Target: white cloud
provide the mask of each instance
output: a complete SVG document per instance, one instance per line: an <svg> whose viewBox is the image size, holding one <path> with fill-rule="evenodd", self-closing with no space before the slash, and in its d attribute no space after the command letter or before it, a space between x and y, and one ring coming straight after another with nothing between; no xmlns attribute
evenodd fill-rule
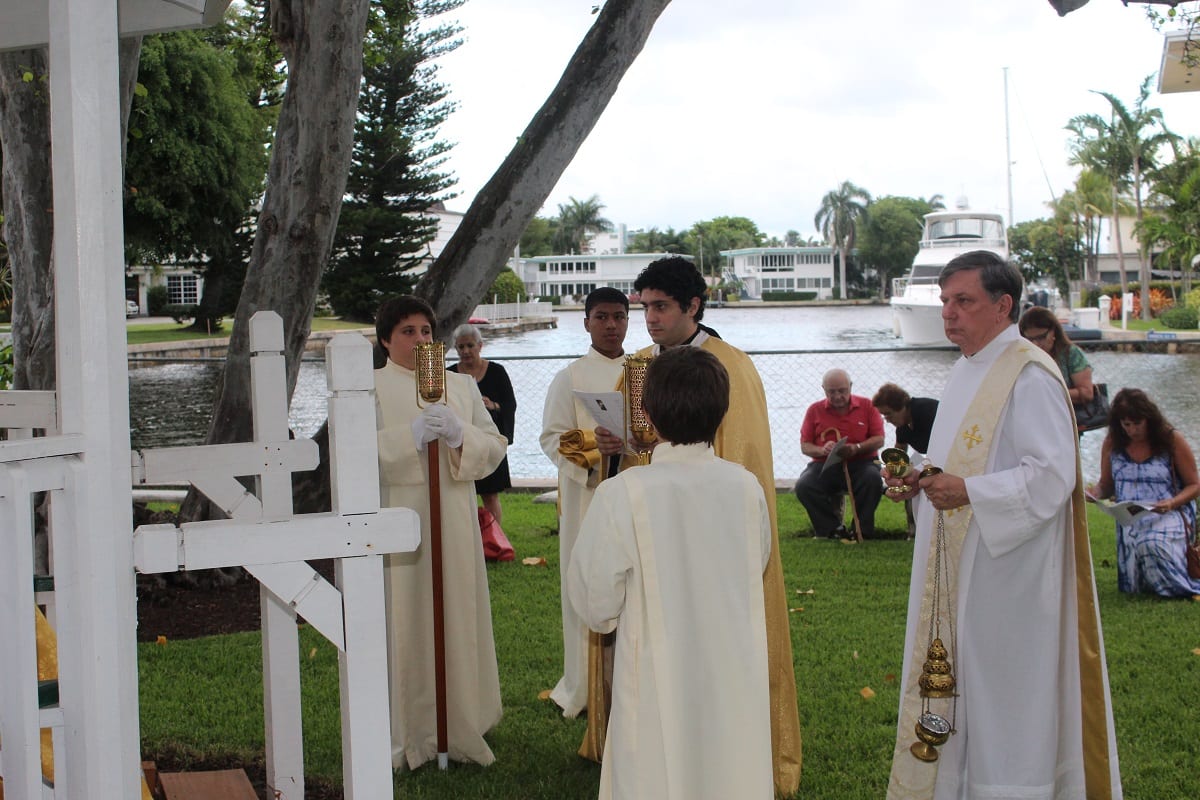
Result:
<svg viewBox="0 0 1200 800"><path fill-rule="evenodd" d="M809 232L821 196L847 179L876 194L968 196L972 207L1007 212L1003 67L1008 67L1014 217L1018 221L1043 216L1050 197L1070 187L1076 170L1067 165L1069 134L1062 129L1073 115L1106 112L1108 103L1089 89L1107 90L1131 106L1142 79L1158 68L1163 43L1138 6L1098 0L1061 19L1044 0L906 2L759 0L752 3L675 1L667 8L607 110L550 196L542 213L551 214L570 197L599 196L610 219L636 227L682 228L717 215L746 215L768 233ZM463 195L450 205L464 210L550 92L593 19L591 0L471 0L456 12L468 42L441 60L441 77L461 106L442 131L457 144L449 159ZM1200 135L1200 95L1152 95L1151 100L1178 134Z"/></svg>

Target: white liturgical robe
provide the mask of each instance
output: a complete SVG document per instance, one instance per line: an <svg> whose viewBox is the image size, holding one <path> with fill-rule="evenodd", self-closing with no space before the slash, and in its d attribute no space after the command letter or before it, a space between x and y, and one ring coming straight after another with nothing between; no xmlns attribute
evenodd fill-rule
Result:
<svg viewBox="0 0 1200 800"><path fill-rule="evenodd" d="M1073 512L1078 476L1077 435L1061 378L1035 362L1023 365L1003 406L994 431L982 431L965 419L978 393L990 391L989 371L1013 343L1024 342L1012 324L973 356L960 358L952 369L937 412L928 454L932 464L946 466L957 439L983 441L989 448L983 474L965 478L971 514L958 563L951 566L958 584L953 620L957 633L957 663L952 664L958 683L955 729L933 765L917 761L908 749L915 733L901 721L888 798L932 797L942 800L964 798L1083 799L1086 795L1079 631L1082 617L1077 599ZM937 524L937 510L920 494L917 503L916 536L907 625L902 687L906 687L923 665L913 657L914 643L922 652L929 634L928 620L919 620L923 593L927 590L927 556ZM1107 759L1100 774L1113 799L1121 796L1108 686L1101 638L1097 669L1088 670L1084 689L1093 689L1100 718L1107 719ZM933 712L950 718L951 707L945 699ZM1094 609L1094 584L1088 569L1087 576ZM1081 623L1098 625L1098 618Z"/></svg>
<svg viewBox="0 0 1200 800"><path fill-rule="evenodd" d="M599 797L668 800L771 798L773 794L767 652L762 576L770 554L771 524L763 492L754 476L740 466L716 457L711 447L702 445L658 445L650 465L628 470L600 484L585 518L568 569L567 589L574 607L593 630L616 633L611 712L606 739Z"/></svg>
<svg viewBox="0 0 1200 800"><path fill-rule="evenodd" d="M543 428L540 440L542 450L558 469L558 510L560 565L560 586L565 587L567 569L579 529L600 478L601 465L590 470L574 463L558 452L561 434L573 430L593 431L596 425L585 405L577 400L573 391L596 393L614 391L622 375L624 356L610 358L589 347L587 354L573 362L556 375L548 389L543 416ZM588 627L575 612L564 588L561 593L564 660L563 673L550 697L563 711L564 716L574 718L587 706L588 677L587 668Z"/></svg>
<svg viewBox="0 0 1200 800"><path fill-rule="evenodd" d="M449 758L488 765L495 759L483 736L501 718L501 701L487 581L477 510L474 481L493 472L505 455L507 443L484 408L477 385L470 376L446 372L445 400L462 422L463 442L460 450L438 441L443 557ZM437 755L433 635L432 576L429 551L429 492L427 451L418 451L410 425L418 413L414 372L389 361L375 373L381 504L385 507L409 507L420 513L423 539L417 551L385 557L389 668L394 767L415 767Z"/></svg>

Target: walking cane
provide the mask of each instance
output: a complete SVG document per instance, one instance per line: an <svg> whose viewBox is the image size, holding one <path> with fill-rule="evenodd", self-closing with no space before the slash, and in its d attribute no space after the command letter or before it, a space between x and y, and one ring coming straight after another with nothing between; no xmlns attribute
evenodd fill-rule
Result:
<svg viewBox="0 0 1200 800"><path fill-rule="evenodd" d="M830 453L822 470L841 464L845 480L848 500L852 513L857 543L862 543L861 525L856 505L851 478L849 473L848 462L844 460L841 447L846 437L839 438L840 432L836 427L830 426L819 434L818 440L825 440L831 433L836 442L834 448Z"/></svg>
<svg viewBox="0 0 1200 800"><path fill-rule="evenodd" d="M429 480L430 554L432 575L434 654L437 757L439 769L446 770L448 766L446 663L440 497L440 468L438 439L427 443ZM440 342L419 343L416 347L416 379L418 399L431 404L442 400L445 386L444 345Z"/></svg>
<svg viewBox="0 0 1200 800"><path fill-rule="evenodd" d="M861 526L855 500L851 478L848 467L848 462L843 461L842 464L847 490L848 500L851 508L857 542L862 544L863 540L861 530Z"/></svg>

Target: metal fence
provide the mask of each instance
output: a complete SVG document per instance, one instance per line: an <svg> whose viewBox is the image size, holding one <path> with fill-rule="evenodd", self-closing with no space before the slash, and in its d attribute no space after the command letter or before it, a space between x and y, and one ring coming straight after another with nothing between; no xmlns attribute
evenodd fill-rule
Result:
<svg viewBox="0 0 1200 800"><path fill-rule="evenodd" d="M749 353L763 381L768 403L775 474L778 480L795 480L809 460L800 452L799 431L808 405L823 398L821 380L824 373L834 367L845 369L851 377L854 393L870 397L885 382L896 382L913 396L939 396L944 385L947 371L959 354L956 348L894 348L861 350L798 350ZM514 478L554 481L555 469L540 449L539 440L546 389L556 373L578 356L536 356L495 359L508 371L517 398L518 408L514 443L508 448L510 469ZM887 426L887 441L894 440L894 432ZM745 413L734 406L729 414Z"/></svg>

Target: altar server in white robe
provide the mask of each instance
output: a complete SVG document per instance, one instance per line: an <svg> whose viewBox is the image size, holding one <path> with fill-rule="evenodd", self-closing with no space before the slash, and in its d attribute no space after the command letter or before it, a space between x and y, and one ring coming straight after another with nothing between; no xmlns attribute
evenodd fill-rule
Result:
<svg viewBox="0 0 1200 800"><path fill-rule="evenodd" d="M423 539L417 551L385 557L393 766L415 768L437 754L433 630L432 574L429 551L429 485L427 443L438 439L440 479L449 759L489 765L495 758L483 737L501 718L501 701L486 572L478 522L474 480L490 474L503 458L508 443L484 408L479 390L471 376L446 373L445 402L418 407L415 378L415 346L433 340L435 314L425 301L408 295L384 301L377 316L377 340L388 358L375 374L381 505L409 507L421 514Z"/></svg>
<svg viewBox="0 0 1200 800"><path fill-rule="evenodd" d="M1122 797L1107 677L1083 506L1076 433L1070 403L1058 369L1041 351L1021 338L1015 324L1022 283L1017 270L990 251L974 251L953 259L940 275L945 331L964 355L953 366L936 418L927 455L944 473L930 477L886 478L890 486L910 486L909 492L888 495L899 502L919 491L898 732L888 798L1010 798L1058 800ZM951 721L955 729L933 762L918 759L911 749L922 704L918 684L930 634L936 532L941 512L950 569L949 592L957 641L946 641L957 682L957 699L928 700L929 710ZM941 638L952 640L943 609Z"/></svg>
<svg viewBox="0 0 1200 800"><path fill-rule="evenodd" d="M642 403L660 438L650 465L624 471L600 485L587 512L569 565L567 587L573 606L594 631L616 631L612 699L601 776L599 798L685 799L772 798L773 790L766 632L762 576L770 555L771 522L758 480L740 465L717 458L711 445L728 406L729 376L716 357L700 348L673 348L657 356L646 373Z"/></svg>
<svg viewBox="0 0 1200 800"><path fill-rule="evenodd" d="M583 516L602 477L615 472L602 463L603 457L595 446L593 430L597 425L584 403L575 396L576 391L595 393L614 391L622 375L624 356L623 344L627 332L629 300L624 293L611 287L601 287L590 293L585 300L584 326L591 343L587 353L567 366L554 377L547 392L540 443L543 451L558 469L558 508L560 567L560 586L565 587L567 569ZM564 587L560 593L563 634L563 673L549 696L569 719L576 717L587 705L588 680L587 663L588 627L574 611ZM569 454L560 451L562 434L572 432L591 446Z"/></svg>

